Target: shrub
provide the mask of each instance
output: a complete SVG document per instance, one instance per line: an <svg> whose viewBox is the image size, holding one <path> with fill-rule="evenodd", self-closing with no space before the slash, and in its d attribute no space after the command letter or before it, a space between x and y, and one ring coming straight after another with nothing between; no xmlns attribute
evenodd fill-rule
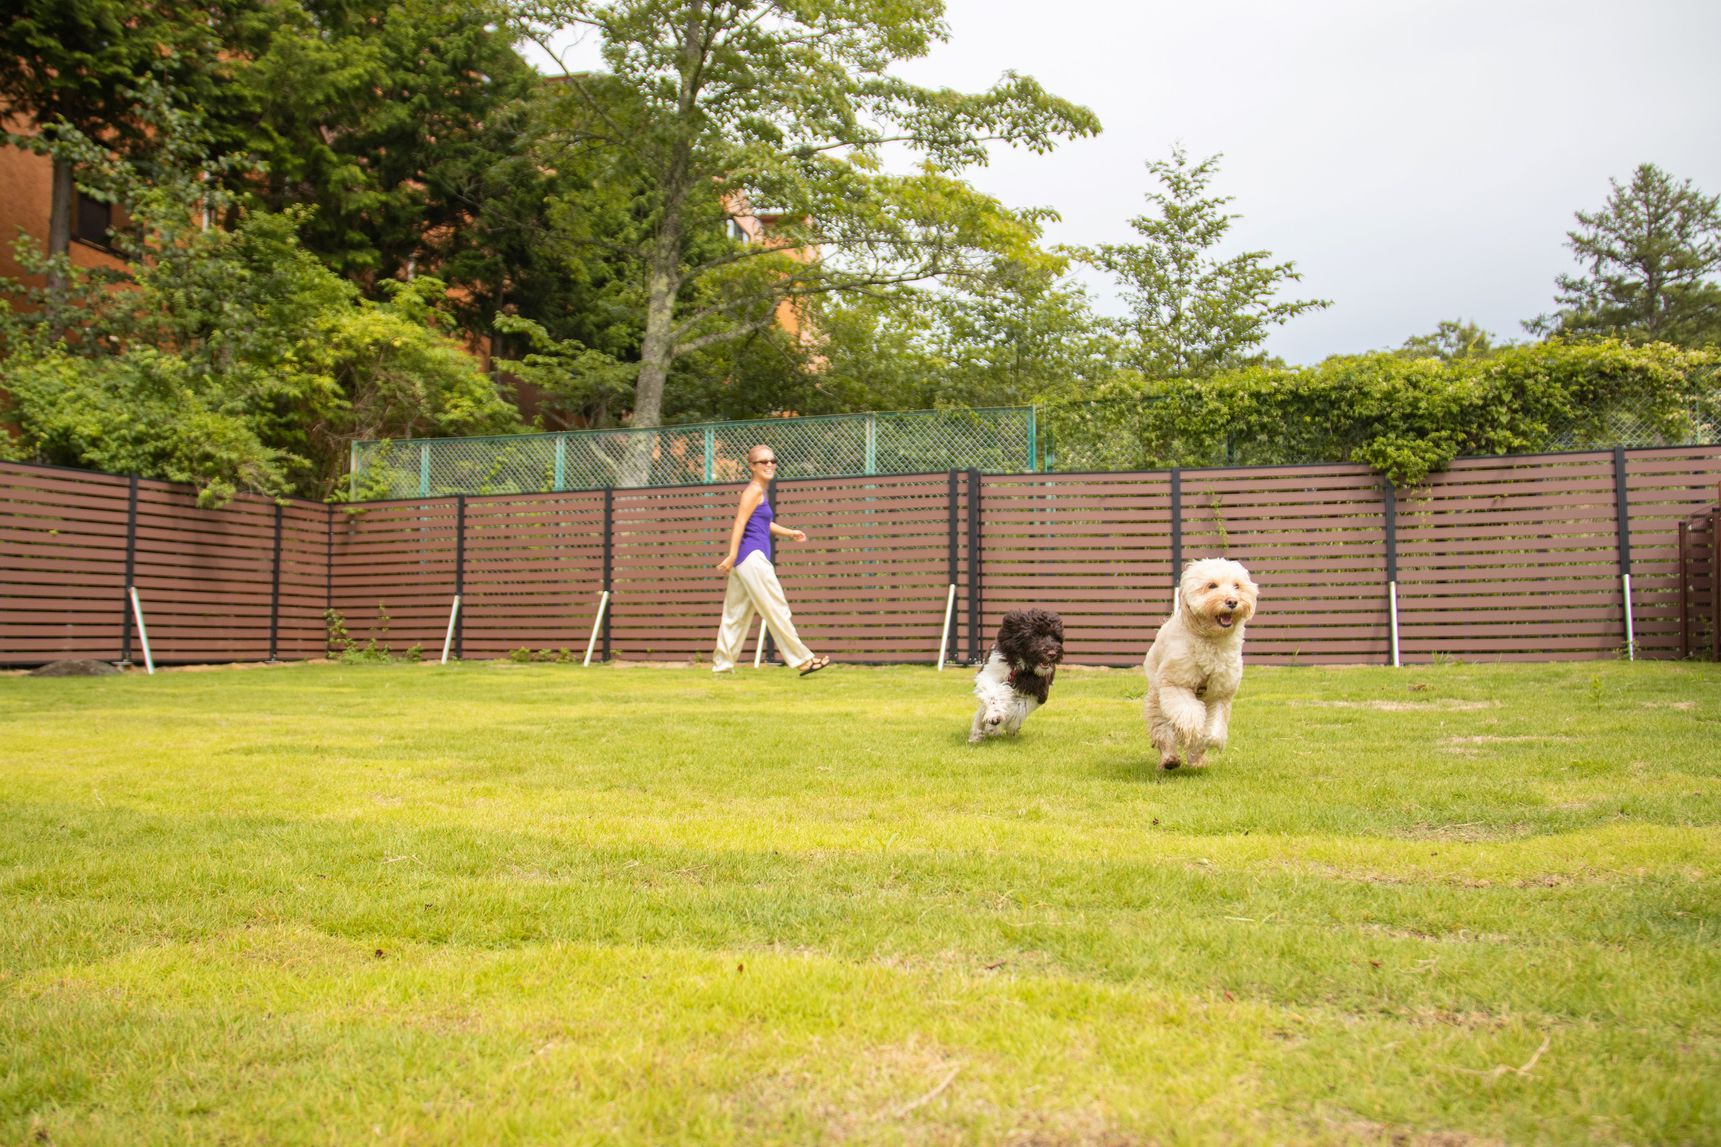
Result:
<svg viewBox="0 0 1721 1147"><path fill-rule="evenodd" d="M1616 441L1618 420L1625 415L1639 430L1669 441L1690 441L1721 428L1721 395L1716 382L1717 352L1607 340L1581 343L1546 342L1453 361L1381 353L1333 358L1308 368L1255 367L1196 380L1147 381L1138 375L1121 374L1085 401L1061 400L1044 407L1057 469L1157 469L1166 467L1348 461L1366 464L1398 486L1414 486L1461 455L1518 453Z"/></svg>

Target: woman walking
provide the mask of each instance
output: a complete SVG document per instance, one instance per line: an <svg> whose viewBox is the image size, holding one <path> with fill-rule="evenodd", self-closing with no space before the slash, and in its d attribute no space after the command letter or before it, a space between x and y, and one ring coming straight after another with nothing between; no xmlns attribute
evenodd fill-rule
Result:
<svg viewBox="0 0 1721 1147"><path fill-rule="evenodd" d="M761 614L786 661L804 676L828 666L829 656L816 656L802 643L792 622L791 613L771 560L773 536L806 541L805 532L775 524L773 510L767 499L767 486L777 464L772 448L757 444L747 453L751 479L743 491L729 541L727 556L715 568L727 574L727 589L713 661L714 672L733 671L756 614Z"/></svg>

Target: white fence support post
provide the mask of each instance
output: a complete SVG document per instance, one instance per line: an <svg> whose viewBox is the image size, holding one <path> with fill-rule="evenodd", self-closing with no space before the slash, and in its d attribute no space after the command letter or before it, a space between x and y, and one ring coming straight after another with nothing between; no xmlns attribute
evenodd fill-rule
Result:
<svg viewBox="0 0 1721 1147"><path fill-rule="evenodd" d="M1635 661L1635 641L1631 586L1631 576L1628 572L1622 575L1622 583L1624 606L1624 614L1628 660Z"/></svg>
<svg viewBox="0 0 1721 1147"><path fill-rule="evenodd" d="M1401 666L1398 599L1396 581L1389 582L1390 629L1392 665L1396 668Z"/></svg>
<svg viewBox="0 0 1721 1147"><path fill-rule="evenodd" d="M761 667L763 650L766 637L767 627L766 619L761 615L760 628L756 643L755 657L753 666L756 670Z"/></svg>
<svg viewBox="0 0 1721 1147"><path fill-rule="evenodd" d="M948 588L946 609L945 611L938 658L936 665L937 670L941 672L945 665L949 634L952 622L956 586L953 582Z"/></svg>
<svg viewBox="0 0 1721 1147"><path fill-rule="evenodd" d="M450 616L441 657L440 664L447 665L451 645L456 625L456 621L461 603L461 595L457 594L453 598Z"/></svg>
<svg viewBox="0 0 1721 1147"><path fill-rule="evenodd" d="M147 674L153 675L153 659L142 609L139 596L135 586L128 586L129 593L145 659Z"/></svg>
<svg viewBox="0 0 1721 1147"><path fill-rule="evenodd" d="M610 597L610 591L606 589L602 592L582 665L584 667L589 667L595 644L599 634Z"/></svg>

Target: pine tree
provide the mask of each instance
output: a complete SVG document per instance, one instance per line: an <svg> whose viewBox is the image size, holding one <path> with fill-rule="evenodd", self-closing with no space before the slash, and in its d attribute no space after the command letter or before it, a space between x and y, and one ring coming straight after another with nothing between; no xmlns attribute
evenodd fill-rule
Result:
<svg viewBox="0 0 1721 1147"><path fill-rule="evenodd" d="M1690 346L1711 345L1721 340L1721 286L1712 280L1721 268L1721 196L1704 195L1688 180L1678 181L1652 164L1641 164L1626 187L1610 179L1611 192L1603 209L1593 213L1577 212L1578 229L1568 232L1568 245L1585 269L1582 274L1558 276L1557 311L1525 324L1533 333L1575 336L1612 336Z"/></svg>

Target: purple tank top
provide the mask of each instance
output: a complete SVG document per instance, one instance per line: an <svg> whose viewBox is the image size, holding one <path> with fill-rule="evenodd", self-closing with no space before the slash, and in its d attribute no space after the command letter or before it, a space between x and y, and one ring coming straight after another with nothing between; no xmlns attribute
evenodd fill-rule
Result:
<svg viewBox="0 0 1721 1147"><path fill-rule="evenodd" d="M770 527L774 516L772 508L768 501L761 501L744 526L741 543L738 549L735 565L739 566L752 552L760 552L768 562L772 556L770 534Z"/></svg>

